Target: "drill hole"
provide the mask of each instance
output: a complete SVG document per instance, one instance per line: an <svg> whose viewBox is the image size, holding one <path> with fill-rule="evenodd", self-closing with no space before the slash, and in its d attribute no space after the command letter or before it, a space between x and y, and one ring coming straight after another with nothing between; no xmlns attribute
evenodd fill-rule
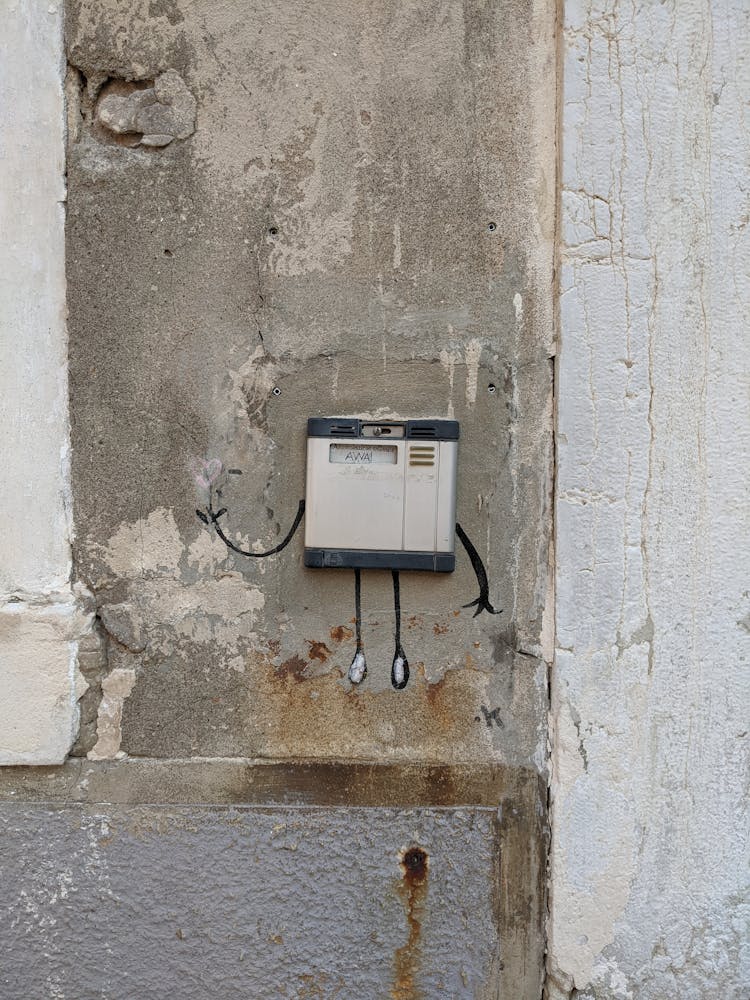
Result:
<svg viewBox="0 0 750 1000"><path fill-rule="evenodd" d="M497 228L497 224L493 221L489 221L487 228L489 232L495 232Z"/></svg>
<svg viewBox="0 0 750 1000"><path fill-rule="evenodd" d="M281 389L277 386L272 389L272 394L275 396L280 396L281 394Z"/></svg>

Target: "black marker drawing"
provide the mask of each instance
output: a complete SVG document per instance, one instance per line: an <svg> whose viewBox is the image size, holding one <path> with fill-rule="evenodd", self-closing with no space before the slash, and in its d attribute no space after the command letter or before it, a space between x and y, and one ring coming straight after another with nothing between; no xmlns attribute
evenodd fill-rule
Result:
<svg viewBox="0 0 750 1000"><path fill-rule="evenodd" d="M504 728L504 723L500 715L501 709L497 707L491 710L482 704L481 711L487 728L492 729L493 723L499 728ZM476 716L474 721L480 721L480 717Z"/></svg>
<svg viewBox="0 0 750 1000"><path fill-rule="evenodd" d="M288 546L300 525L305 512L305 499L299 501L297 512L289 531L279 544L263 552L255 552L243 549L234 543L223 530L219 520L229 513L225 507L215 510L213 504L213 485L222 467L214 462L202 463L203 469L195 478L199 486L208 489L209 497L205 510L197 509L196 514L203 523L213 529L230 551L251 558L264 558L277 554ZM468 555L476 576L480 594L463 608L476 607L473 618L485 611L493 615L502 613L502 609L496 610L490 602L488 578L484 564L475 547L460 524L455 523L456 534ZM391 668L391 684L397 691L406 687L410 674L408 661L401 640L401 611L399 570L392 571L395 622L394 635L395 650ZM360 684L368 673L362 636L361 597L361 569L354 568L354 582L356 645L355 653L348 671L348 678L352 684Z"/></svg>
<svg viewBox="0 0 750 1000"><path fill-rule="evenodd" d="M253 558L264 558L278 553L284 549L292 539L298 528L304 515L305 505L304 499L300 500L296 516L288 533L280 543L271 549L260 553L241 549L226 536L219 523L219 518L227 513L227 508L222 508L217 511L213 511L212 498L210 494L208 507L206 511L196 510L197 516L206 524L212 524L218 536L228 548L238 554Z"/></svg>

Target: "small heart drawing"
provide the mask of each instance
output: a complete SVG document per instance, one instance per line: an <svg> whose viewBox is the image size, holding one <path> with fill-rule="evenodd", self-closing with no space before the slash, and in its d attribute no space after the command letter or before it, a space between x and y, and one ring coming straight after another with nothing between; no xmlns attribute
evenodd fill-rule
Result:
<svg viewBox="0 0 750 1000"><path fill-rule="evenodd" d="M190 468L196 483L200 488L208 489L213 482L217 479L223 468L220 460L215 458L211 459L196 458L191 459Z"/></svg>

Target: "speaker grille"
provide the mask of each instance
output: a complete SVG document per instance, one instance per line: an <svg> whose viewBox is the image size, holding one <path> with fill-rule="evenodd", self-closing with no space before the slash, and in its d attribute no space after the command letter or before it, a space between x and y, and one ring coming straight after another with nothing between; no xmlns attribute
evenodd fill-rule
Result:
<svg viewBox="0 0 750 1000"><path fill-rule="evenodd" d="M336 437L358 437L358 429L356 424L353 422L351 423L342 423L332 424L330 428L330 435Z"/></svg>
<svg viewBox="0 0 750 1000"><path fill-rule="evenodd" d="M409 467L431 467L435 465L435 447L428 445L411 445L409 448Z"/></svg>

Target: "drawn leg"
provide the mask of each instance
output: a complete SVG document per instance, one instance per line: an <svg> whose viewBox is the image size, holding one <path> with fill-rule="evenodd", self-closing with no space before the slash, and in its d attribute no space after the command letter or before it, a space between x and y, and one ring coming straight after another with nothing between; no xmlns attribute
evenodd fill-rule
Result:
<svg viewBox="0 0 750 1000"><path fill-rule="evenodd" d="M401 642L401 618L400 595L400 583L398 571L392 570L394 597L395 623L395 651L391 673L391 684L397 690L401 690L407 685L409 678L409 666Z"/></svg>
<svg viewBox="0 0 750 1000"><path fill-rule="evenodd" d="M360 684L366 675L367 669L362 640L361 617L361 584L360 569L356 568L354 572L355 576L355 618L356 640L356 651L348 672L349 681L353 684Z"/></svg>

